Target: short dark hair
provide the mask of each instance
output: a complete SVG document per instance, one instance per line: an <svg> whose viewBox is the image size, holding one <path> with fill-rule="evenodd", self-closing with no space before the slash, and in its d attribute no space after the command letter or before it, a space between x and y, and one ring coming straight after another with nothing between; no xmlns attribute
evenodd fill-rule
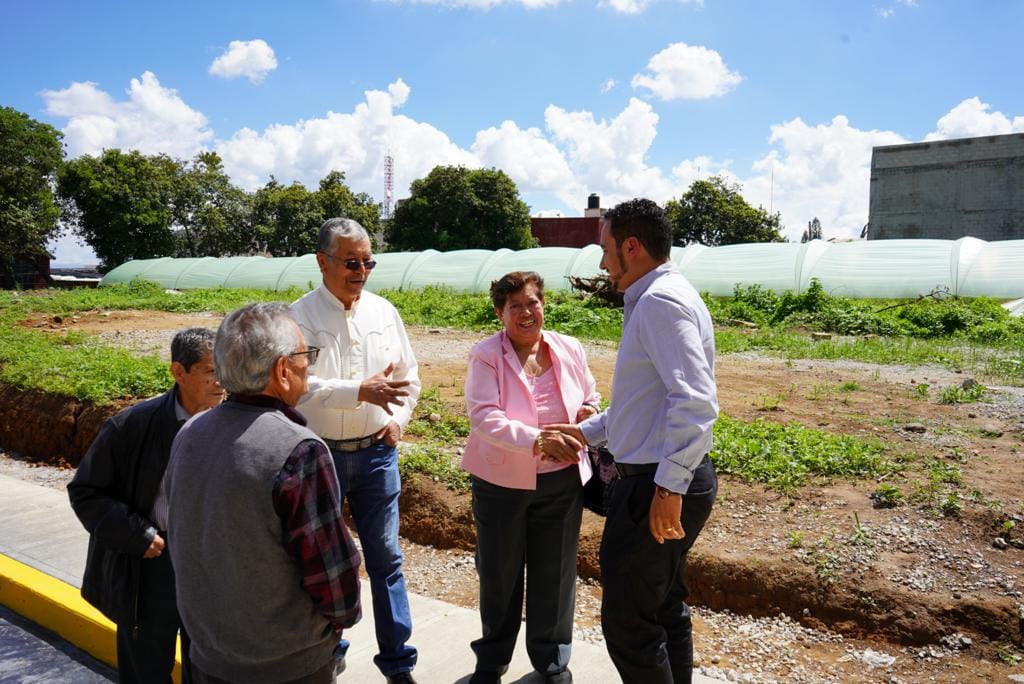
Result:
<svg viewBox="0 0 1024 684"><path fill-rule="evenodd" d="M531 283L535 285L539 299L544 301L544 281L540 274L534 271L514 271L506 274L499 279L491 282L490 293L493 306L497 309L503 309L509 296L519 292Z"/></svg>
<svg viewBox="0 0 1024 684"><path fill-rule="evenodd" d="M623 241L630 237L636 237L651 257L657 260L667 260L671 254L672 233L671 226L663 209L656 203L648 199L636 198L632 200L620 203L604 214L604 219L608 221L609 229L617 245L621 245Z"/></svg>
<svg viewBox="0 0 1024 684"><path fill-rule="evenodd" d="M216 333L211 329L200 327L194 327L181 330L173 337L171 345L171 361L180 363L184 368L186 372L190 372L193 365L199 362L207 355L213 352L215 337Z"/></svg>

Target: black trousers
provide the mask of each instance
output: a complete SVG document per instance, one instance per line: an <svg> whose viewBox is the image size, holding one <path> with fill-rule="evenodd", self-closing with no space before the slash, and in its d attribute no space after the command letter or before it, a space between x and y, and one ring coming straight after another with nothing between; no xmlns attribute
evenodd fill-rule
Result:
<svg viewBox="0 0 1024 684"><path fill-rule="evenodd" d="M174 577L169 554L166 548L160 556L142 561L140 577L137 630L133 630L131 625L117 625L117 652L119 681L123 684L162 684L171 682L175 658L176 637L181 630L183 662L182 684L190 684L188 652L190 641L181 623L176 607Z"/></svg>
<svg viewBox="0 0 1024 684"><path fill-rule="evenodd" d="M574 610L578 541L582 512L582 488L577 467L571 467L537 476L537 490L520 490L503 487L472 477L473 510L477 533L476 563L480 584L480 607L483 636L470 644L477 657L477 670L496 671L511 661L522 618L525 574L526 618L526 647L532 666L541 674L552 675L565 670L570 659Z"/></svg>
<svg viewBox="0 0 1024 684"><path fill-rule="evenodd" d="M711 461L705 456L696 470L688 492L683 497L681 521L686 537L659 545L648 530L649 508L655 488L653 473L623 478L614 486L600 551L603 592L601 612L603 633L609 653L623 681L628 684L677 684L691 682L693 662L692 626L685 578L686 556L710 515L717 490L717 477Z"/></svg>

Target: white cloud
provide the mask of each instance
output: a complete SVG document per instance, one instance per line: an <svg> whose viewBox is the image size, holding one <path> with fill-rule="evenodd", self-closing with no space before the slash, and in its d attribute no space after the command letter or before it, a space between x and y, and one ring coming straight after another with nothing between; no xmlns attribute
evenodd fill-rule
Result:
<svg viewBox="0 0 1024 684"><path fill-rule="evenodd" d="M152 72L145 71L139 79L131 79L127 100L118 102L92 82L77 82L62 90L44 90L42 94L48 114L69 119L63 130L69 155L75 157L84 154L98 154L108 148L135 149L146 154L165 153L177 157L187 158L202 150L213 135L205 116L187 105L174 89L164 88Z"/></svg>
<svg viewBox="0 0 1024 684"><path fill-rule="evenodd" d="M918 7L918 0L895 0L888 6L880 6L875 8L875 11L878 16L883 19L890 19L896 12L898 7L902 7L914 9Z"/></svg>
<svg viewBox="0 0 1024 684"><path fill-rule="evenodd" d="M817 215L828 236L856 235L867 219L871 147L904 143L905 137L893 131L859 129L842 114L815 125L796 118L772 126L767 148L745 174L734 169L732 161L701 155L662 168L648 163L660 119L651 103L633 97L615 117L598 120L591 111L573 111L551 104L544 111L544 127L523 127L511 120L478 131L469 150L456 145L441 129L396 112L411 99L411 88L400 78L383 90L366 90L364 101L349 111L269 126L261 131L244 128L216 142L204 116L184 103L174 90L162 87L151 72L132 80L127 99L118 101L93 83L75 83L63 90L43 92L49 114L68 118L65 134L71 155L100 152L106 146L189 158L202 149L216 149L235 183L250 190L263 186L271 174L286 184L297 180L312 188L331 170L343 171L352 190L383 198L383 158L389 149L395 158L396 196L407 196L409 184L439 164L497 167L506 171L535 205L549 208L562 202L569 215L582 208L590 192L599 194L605 207L639 195L661 202L680 196L696 179L718 174L741 184L747 202L780 211L789 236L797 239L809 220ZM1024 131L1024 116L1011 117L974 98L965 99L937 120L931 139ZM56 246L63 253L74 246L66 240Z"/></svg>
<svg viewBox="0 0 1024 684"><path fill-rule="evenodd" d="M276 69L278 65L273 49L261 38L249 41L232 40L227 50L213 61L209 68L209 74L228 79L245 76L253 84L262 82L268 73Z"/></svg>
<svg viewBox="0 0 1024 684"><path fill-rule="evenodd" d="M439 164L478 166L478 159L452 142L445 133L430 125L393 112L409 98L410 88L399 78L386 91L372 90L365 92L365 100L350 113L328 112L324 117L301 120L293 124L275 124L259 132L246 128L237 131L231 138L217 143L216 150L224 160L225 169L239 185L251 190L263 185L271 174L285 184L297 180L312 188L331 170L343 171L350 186L357 191L365 191L378 198L383 198L383 163L386 152L390 149L395 160L395 192L398 197L405 196L409 184Z"/></svg>
<svg viewBox="0 0 1024 684"><path fill-rule="evenodd" d="M628 14L637 14L643 12L654 0L602 0L598 5L602 7L607 7L617 12ZM703 7L703 0L678 0L683 4L693 4L699 7Z"/></svg>
<svg viewBox="0 0 1024 684"><path fill-rule="evenodd" d="M573 188L556 195L569 206L579 206L589 192L598 192L607 206L619 201L637 196L665 197L672 192L672 186L659 169L647 165L645 158L656 136L659 118L650 104L632 97L626 108L613 119L596 121L592 113L587 111L570 112L551 104L545 110L546 125L554 140L564 148L573 171L579 180L578 189Z"/></svg>
<svg viewBox="0 0 1024 684"><path fill-rule="evenodd" d="M65 234L59 238L48 243L47 250L54 255L54 266L80 266L84 265L95 266L100 261L90 246L83 244L77 236Z"/></svg>
<svg viewBox="0 0 1024 684"><path fill-rule="evenodd" d="M617 82L614 78L610 78L603 82L600 88L600 92L603 94L609 92L617 86Z"/></svg>
<svg viewBox="0 0 1024 684"><path fill-rule="evenodd" d="M662 100L689 99L704 99L723 95L731 90L743 80L739 73L729 70L719 53L702 46L691 46L681 42L672 44L652 57L647 65L648 73L635 75L631 83L634 88L646 88Z"/></svg>
<svg viewBox="0 0 1024 684"><path fill-rule="evenodd" d="M521 129L512 121L504 121L499 128L489 128L478 132L471 149L482 166L500 168L515 181L521 192L548 192L578 199L583 191L573 173L563 153L536 128Z"/></svg>
<svg viewBox="0 0 1024 684"><path fill-rule="evenodd" d="M871 152L873 146L900 144L908 141L892 131L860 130L852 126L845 115L837 115L829 123L812 126L797 118L772 126L769 143L775 147L753 164L754 177L742 180L744 197L753 205L780 212L789 239L798 239L808 221L815 217L820 218L826 237L858 235L868 217L868 208Z"/></svg>
<svg viewBox="0 0 1024 684"><path fill-rule="evenodd" d="M926 136L926 141L1024 132L1024 116L1018 116L1011 119L1000 111L992 112L989 104L981 102L977 96L964 100L937 121L937 129Z"/></svg>

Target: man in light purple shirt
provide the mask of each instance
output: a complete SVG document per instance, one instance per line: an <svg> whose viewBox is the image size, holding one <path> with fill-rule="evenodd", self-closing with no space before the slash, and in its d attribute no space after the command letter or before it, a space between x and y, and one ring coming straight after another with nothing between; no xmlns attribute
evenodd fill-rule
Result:
<svg viewBox="0 0 1024 684"><path fill-rule="evenodd" d="M712 445L712 429L718 413L714 368L714 336L711 316L697 292L670 262L671 228L661 208L650 200L638 199L620 204L606 214L601 224L602 267L618 290L624 293L624 324L614 372L609 409L575 426L556 426L591 445L606 441L620 476L612 492L600 553L603 590L602 625L608 650L624 682L650 684L692 681L692 630L685 574L686 555L710 514L717 489L715 470L707 455Z"/></svg>

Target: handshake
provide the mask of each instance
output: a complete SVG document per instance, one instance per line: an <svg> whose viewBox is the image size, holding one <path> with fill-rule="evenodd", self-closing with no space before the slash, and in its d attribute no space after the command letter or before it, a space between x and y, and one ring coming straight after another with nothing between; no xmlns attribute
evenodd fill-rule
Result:
<svg viewBox="0 0 1024 684"><path fill-rule="evenodd" d="M534 453L538 455L545 460L562 463L575 463L579 461L579 452L589 444L579 427L579 423L597 412L595 408L589 405L583 405L578 412L575 424L554 424L543 426L534 443Z"/></svg>

